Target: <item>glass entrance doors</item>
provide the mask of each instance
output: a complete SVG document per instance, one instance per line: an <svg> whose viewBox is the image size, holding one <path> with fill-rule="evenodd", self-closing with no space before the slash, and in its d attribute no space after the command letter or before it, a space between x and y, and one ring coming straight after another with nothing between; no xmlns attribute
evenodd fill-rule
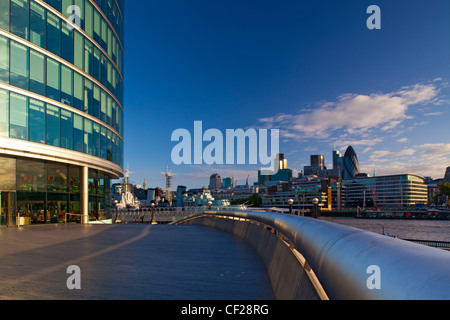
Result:
<svg viewBox="0 0 450 320"><path fill-rule="evenodd" d="M13 226L17 225L16 200L16 192L0 192L0 226Z"/></svg>

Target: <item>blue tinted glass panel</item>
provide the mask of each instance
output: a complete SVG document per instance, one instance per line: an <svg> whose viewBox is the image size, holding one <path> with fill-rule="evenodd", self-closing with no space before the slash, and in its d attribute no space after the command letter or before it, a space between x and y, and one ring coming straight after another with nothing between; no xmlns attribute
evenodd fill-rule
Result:
<svg viewBox="0 0 450 320"><path fill-rule="evenodd" d="M69 68L62 64L61 69L61 102L67 105L72 106L73 104L73 73L72 69Z"/></svg>
<svg viewBox="0 0 450 320"><path fill-rule="evenodd" d="M61 126L61 147L68 149L73 149L73 113L66 110L62 109L60 111L61 123L60 128Z"/></svg>
<svg viewBox="0 0 450 320"><path fill-rule="evenodd" d="M46 10L34 1L33 0L30 4L30 41L35 44L43 48L46 48Z"/></svg>
<svg viewBox="0 0 450 320"><path fill-rule="evenodd" d="M61 31L62 39L62 53L61 57L72 64L74 63L74 47L73 30L69 29L66 23L62 23L62 33Z"/></svg>
<svg viewBox="0 0 450 320"><path fill-rule="evenodd" d="M60 64L56 61L48 58L47 61L47 97L57 101L60 101Z"/></svg>
<svg viewBox="0 0 450 320"><path fill-rule="evenodd" d="M25 140L28 140L28 98L24 96L17 94L13 92L10 92L10 137L13 138Z"/></svg>
<svg viewBox="0 0 450 320"><path fill-rule="evenodd" d="M44 55L34 50L30 50L30 91L45 96L46 94L46 60Z"/></svg>
<svg viewBox="0 0 450 320"><path fill-rule="evenodd" d="M29 77L28 56L29 58L28 51L29 51L28 47L18 43L14 41L11 41L10 46L11 49L10 54L10 84L23 89L28 90Z"/></svg>
<svg viewBox="0 0 450 320"><path fill-rule="evenodd" d="M83 117L80 116L76 114L74 114L73 129L73 134L74 134L73 138L74 144L74 149L75 151L84 152L84 124Z"/></svg>
<svg viewBox="0 0 450 320"><path fill-rule="evenodd" d="M0 1L0 28L9 32L10 30L10 1Z"/></svg>
<svg viewBox="0 0 450 320"><path fill-rule="evenodd" d="M46 2L54 8L60 12L61 12L61 0L47 0Z"/></svg>
<svg viewBox="0 0 450 320"><path fill-rule="evenodd" d="M12 33L24 39L28 40L29 34L29 0L15 0L11 2L11 8L10 6L11 13L10 17L11 29L11 33Z"/></svg>
<svg viewBox="0 0 450 320"><path fill-rule="evenodd" d="M0 89L0 136L7 137L9 136L9 92L6 90Z"/></svg>
<svg viewBox="0 0 450 320"><path fill-rule="evenodd" d="M46 116L46 122L47 126L46 133L47 137L46 138L46 144L58 147L60 146L60 127L61 123L60 116L60 109L57 107L51 105L47 105Z"/></svg>
<svg viewBox="0 0 450 320"><path fill-rule="evenodd" d="M58 56L61 56L61 23L59 18L55 15L49 12L47 12L47 50L53 53Z"/></svg>
<svg viewBox="0 0 450 320"><path fill-rule="evenodd" d="M9 43L9 39L5 37L1 36L0 37L0 81L4 83L9 83L9 68L10 70L9 63L10 50Z"/></svg>
<svg viewBox="0 0 450 320"><path fill-rule="evenodd" d="M45 144L45 131L46 127L45 122L46 117L45 112L45 104L42 102L34 99L30 99L29 104L29 115L30 119L29 124L29 140L33 142L41 143Z"/></svg>

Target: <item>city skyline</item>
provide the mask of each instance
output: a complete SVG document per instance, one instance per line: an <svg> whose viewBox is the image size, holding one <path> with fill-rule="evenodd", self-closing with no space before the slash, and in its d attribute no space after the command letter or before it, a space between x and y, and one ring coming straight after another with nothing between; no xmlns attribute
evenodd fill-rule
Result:
<svg viewBox="0 0 450 320"><path fill-rule="evenodd" d="M174 174L173 184L195 188L208 185L210 174L218 173L223 177L233 177L242 185L249 174L251 183L256 182L259 165L173 165L169 154L175 143L170 140L173 130L184 128L193 132L193 121L203 121L206 128L229 129L280 129L280 153L284 153L295 176L307 165L311 154L324 154L326 166L332 164L332 152L335 148L343 153L350 144L356 150L362 171L372 175L409 173L441 179L450 163L450 144L447 137L449 113L448 108L450 43L444 39L450 24L445 14L450 8L448 1L410 1L407 6L387 1L338 3L334 1L281 3L275 1L210 3L206 1L183 2L174 0L161 3L132 2L127 5L125 35L127 46L125 72L128 84L125 88L125 109L129 108L125 118L125 167L129 166L132 183L141 184L145 178L148 187L164 187L164 177L161 173L167 165ZM381 8L381 30L368 30L366 8L373 3ZM137 25L145 16L146 25Z"/></svg>

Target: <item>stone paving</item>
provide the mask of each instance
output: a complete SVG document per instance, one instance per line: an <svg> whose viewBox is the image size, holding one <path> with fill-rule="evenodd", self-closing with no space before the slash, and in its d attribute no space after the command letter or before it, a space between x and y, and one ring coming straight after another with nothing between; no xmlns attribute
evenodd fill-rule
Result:
<svg viewBox="0 0 450 320"><path fill-rule="evenodd" d="M198 226L151 225L147 224L123 225L101 225L60 224L56 225L40 225L17 228L0 228L0 300L32 300L36 299L65 300L203 300L263 300L274 299L266 269L256 252L247 244L241 240L219 230ZM67 268L73 264L80 268L80 279L81 289L68 289L67 282L72 273L67 273Z"/></svg>

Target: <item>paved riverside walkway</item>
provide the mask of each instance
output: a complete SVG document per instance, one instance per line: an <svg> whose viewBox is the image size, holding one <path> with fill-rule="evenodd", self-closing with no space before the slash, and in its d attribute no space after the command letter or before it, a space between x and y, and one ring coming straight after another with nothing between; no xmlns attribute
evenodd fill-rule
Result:
<svg viewBox="0 0 450 320"><path fill-rule="evenodd" d="M17 300L49 299L132 300L259 300L274 299L266 269L256 252L245 242L225 232L201 226L181 226L138 224L134 225L101 225L60 224L56 225L40 225L17 228L0 228L0 299ZM67 268L72 265L77 265L81 271L81 289L68 290L66 282L71 275L67 273Z"/></svg>

